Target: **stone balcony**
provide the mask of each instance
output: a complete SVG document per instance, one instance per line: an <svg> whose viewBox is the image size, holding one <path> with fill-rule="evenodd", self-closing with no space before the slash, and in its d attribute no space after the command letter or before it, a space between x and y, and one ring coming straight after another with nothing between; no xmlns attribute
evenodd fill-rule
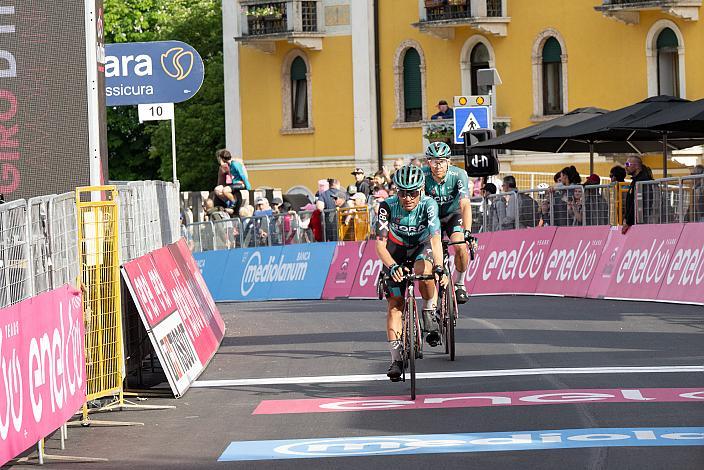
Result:
<svg viewBox="0 0 704 470"><path fill-rule="evenodd" d="M627 24L638 24L640 21L640 13L643 11L661 11L676 18L691 21L698 21L699 17L699 10L702 5L702 0L604 0L602 4L593 8L606 16L617 20Z"/></svg>
<svg viewBox="0 0 704 470"><path fill-rule="evenodd" d="M421 31L443 39L453 39L456 27L469 27L479 32L499 36L507 36L510 19L507 15L507 0L424 0L419 3L419 22L412 25Z"/></svg>

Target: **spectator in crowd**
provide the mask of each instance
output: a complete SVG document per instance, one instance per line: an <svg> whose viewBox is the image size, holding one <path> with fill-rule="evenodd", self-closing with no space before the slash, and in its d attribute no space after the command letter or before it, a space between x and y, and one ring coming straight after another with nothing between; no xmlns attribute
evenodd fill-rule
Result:
<svg viewBox="0 0 704 470"><path fill-rule="evenodd" d="M329 180L325 179L320 179L322 180L318 180L318 189L316 193L315 194L315 200L317 201L323 193L329 189L330 187Z"/></svg>
<svg viewBox="0 0 704 470"><path fill-rule="evenodd" d="M390 182L387 178L387 176L383 169L379 169L374 175L372 179L372 184L375 189L383 189L388 190Z"/></svg>
<svg viewBox="0 0 704 470"><path fill-rule="evenodd" d="M418 167L422 167L423 166L423 162L420 158L416 157L411 162L411 164Z"/></svg>
<svg viewBox="0 0 704 470"><path fill-rule="evenodd" d="M486 183L481 189L481 195L484 199L483 205L483 209L486 215L485 219L487 223L482 228L483 232L497 231L501 229L501 221L504 216L505 218L505 205L502 200L500 205L495 203L501 200L495 198L489 197L497 193L496 185L492 183ZM498 213L499 206L503 209L504 213L500 214Z"/></svg>
<svg viewBox="0 0 704 470"><path fill-rule="evenodd" d="M562 169L560 173L560 181L563 186L578 185L582 184L581 177L575 166L570 166Z"/></svg>
<svg viewBox="0 0 704 470"><path fill-rule="evenodd" d="M587 186L600 185L601 183L601 179L597 174L593 173L593 174L589 175L585 181L584 185Z"/></svg>
<svg viewBox="0 0 704 470"><path fill-rule="evenodd" d="M509 229L516 228L516 218L519 213L519 208L518 189L517 189L515 177L511 175L506 175L502 181L502 193L507 193L496 201L497 208L501 229Z"/></svg>
<svg viewBox="0 0 704 470"><path fill-rule="evenodd" d="M234 213L238 213L242 200L240 191L244 189L251 190L251 185L248 179L248 174L244 164L240 161L233 158L231 152L225 148L217 151L216 156L219 166L218 172L217 185L214 190L216 197L224 203L226 208L232 208Z"/></svg>
<svg viewBox="0 0 704 470"><path fill-rule="evenodd" d="M612 183L621 183L625 182L626 174L626 169L619 165L615 165L617 166L612 167L610 171L610 178Z"/></svg>
<svg viewBox="0 0 704 470"><path fill-rule="evenodd" d="M453 109L448 105L447 101L443 100L440 100L437 106L439 112L431 116L431 120L444 119L453 119L454 115Z"/></svg>
<svg viewBox="0 0 704 470"><path fill-rule="evenodd" d="M393 161L393 166L392 164L393 171L391 174L391 176L402 167L403 167L405 163L403 158L397 158L397 159Z"/></svg>
<svg viewBox="0 0 704 470"><path fill-rule="evenodd" d="M253 215L255 228L258 239L258 243L262 245L267 244L271 230L271 218L273 214L273 211L267 198L261 197L255 201L255 210Z"/></svg>
<svg viewBox="0 0 704 470"><path fill-rule="evenodd" d="M355 178L355 182L356 192L359 192L363 194L367 197L371 194L371 189L369 184L365 178L365 171L361 168L355 168L352 174Z"/></svg>
<svg viewBox="0 0 704 470"><path fill-rule="evenodd" d="M337 214L336 209L343 206L346 201L346 193L341 190L340 180L332 179L330 182L330 188L322 194L316 203L316 209L320 212L325 228L325 240L330 241L336 240L337 236Z"/></svg>
<svg viewBox="0 0 704 470"><path fill-rule="evenodd" d="M550 200L547 196L540 201L540 220L538 226L541 227L548 226L552 225L551 221L550 210Z"/></svg>
<svg viewBox="0 0 704 470"><path fill-rule="evenodd" d="M584 210L585 210L583 194L583 189L580 187L573 189L567 199L567 204L568 226L579 226L584 224Z"/></svg>
<svg viewBox="0 0 704 470"><path fill-rule="evenodd" d="M686 218L687 222L704 222L704 165L699 164L695 166L691 171L691 176L698 176L698 178L692 180L692 196L690 204L687 211Z"/></svg>
<svg viewBox="0 0 704 470"><path fill-rule="evenodd" d="M630 156L625 164L627 174L631 177L631 183L626 197L625 214L625 218L621 233L626 234L630 227L635 224L635 217L636 183L642 181L653 181L652 172L649 168L644 166L641 157L637 156ZM644 187L643 195L644 215L649 215L649 211L652 203L652 192L646 187Z"/></svg>

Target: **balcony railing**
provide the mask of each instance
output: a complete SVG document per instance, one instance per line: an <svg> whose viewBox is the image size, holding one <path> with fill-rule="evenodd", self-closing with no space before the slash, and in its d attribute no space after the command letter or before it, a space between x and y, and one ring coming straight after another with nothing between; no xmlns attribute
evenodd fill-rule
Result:
<svg viewBox="0 0 704 470"><path fill-rule="evenodd" d="M426 0L420 4L419 16L421 20L413 25L422 31L446 39L451 39L454 35L454 28L468 26L481 32L506 37L510 20L507 16L507 0Z"/></svg>
<svg viewBox="0 0 704 470"><path fill-rule="evenodd" d="M236 39L244 44L256 47L266 52L273 52L275 41L287 40L300 46L318 50L322 48L322 31L319 12L321 0L296 0L276 1L242 0L241 21L241 36Z"/></svg>

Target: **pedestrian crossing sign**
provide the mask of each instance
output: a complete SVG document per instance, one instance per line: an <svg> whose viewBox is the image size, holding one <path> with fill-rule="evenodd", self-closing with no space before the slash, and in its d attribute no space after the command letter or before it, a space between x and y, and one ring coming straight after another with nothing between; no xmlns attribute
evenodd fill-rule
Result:
<svg viewBox="0 0 704 470"><path fill-rule="evenodd" d="M487 106L472 106L468 107L458 107L454 109L454 122L455 136L454 140L455 144L464 144L464 133L471 130L488 129L492 129L491 108Z"/></svg>

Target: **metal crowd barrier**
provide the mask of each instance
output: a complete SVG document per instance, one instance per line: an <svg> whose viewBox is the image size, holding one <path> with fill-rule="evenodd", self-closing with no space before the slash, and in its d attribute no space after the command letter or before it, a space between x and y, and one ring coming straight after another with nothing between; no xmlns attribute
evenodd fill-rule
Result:
<svg viewBox="0 0 704 470"><path fill-rule="evenodd" d="M637 182L635 204L636 224L657 224L695 222L704 222L704 175L694 175L692 176L669 178L650 181Z"/></svg>

